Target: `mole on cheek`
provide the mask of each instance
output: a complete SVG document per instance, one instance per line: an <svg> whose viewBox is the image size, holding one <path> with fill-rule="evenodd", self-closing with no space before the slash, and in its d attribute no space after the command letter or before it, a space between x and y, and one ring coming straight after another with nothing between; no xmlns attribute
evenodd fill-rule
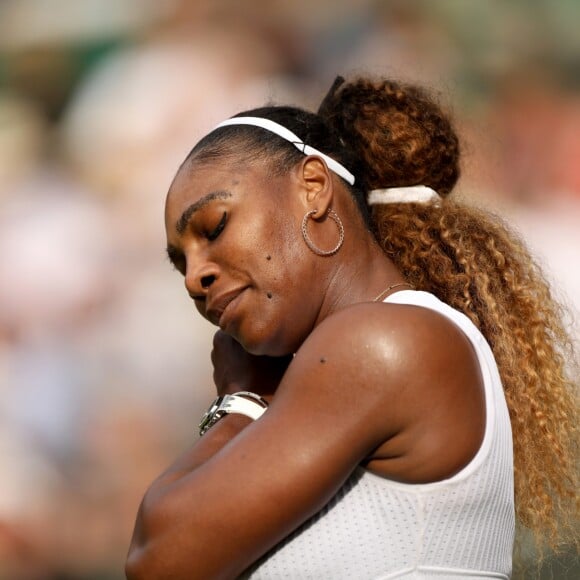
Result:
<svg viewBox="0 0 580 580"><path fill-rule="evenodd" d="M272 298L272 294L273 293L269 292L267 294L268 299L271 299Z"/></svg>
<svg viewBox="0 0 580 580"><path fill-rule="evenodd" d="M323 357L320 358L320 363L324 364L325 362L326 364L326 359Z"/></svg>
<svg viewBox="0 0 580 580"><path fill-rule="evenodd" d="M271 260L271 256L269 255L267 255L266 258L269 262Z"/></svg>

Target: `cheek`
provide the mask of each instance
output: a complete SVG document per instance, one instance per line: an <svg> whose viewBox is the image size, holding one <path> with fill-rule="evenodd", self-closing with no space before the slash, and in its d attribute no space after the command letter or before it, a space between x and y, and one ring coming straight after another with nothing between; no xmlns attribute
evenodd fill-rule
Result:
<svg viewBox="0 0 580 580"><path fill-rule="evenodd" d="M236 253L236 268L250 277L253 288L246 312L239 325L232 333L247 351L253 354L275 356L293 353L312 329L317 310L312 291L317 273L310 252L302 240L300 226L283 217L278 219L266 216L264 220L254 221L244 229L243 244Z"/></svg>
<svg viewBox="0 0 580 580"><path fill-rule="evenodd" d="M297 277L303 268L305 246L302 240L299 225L294 224L291 219L283 216L281 210L271 213L264 212L262 219L257 219L245 228L243 234L244 246L238 257L238 266L248 271L263 292L270 292L273 296L278 293Z"/></svg>
<svg viewBox="0 0 580 580"><path fill-rule="evenodd" d="M278 270L283 277L287 280L291 280L303 271L308 264L308 258L307 249L302 238L300 227L300 223L295 223L290 217L273 222L272 226L265 237L268 253L271 257L270 263L272 268Z"/></svg>

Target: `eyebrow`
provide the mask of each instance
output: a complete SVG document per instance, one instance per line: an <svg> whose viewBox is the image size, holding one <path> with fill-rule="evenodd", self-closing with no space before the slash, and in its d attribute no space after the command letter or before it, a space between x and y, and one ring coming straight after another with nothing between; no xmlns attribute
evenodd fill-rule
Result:
<svg viewBox="0 0 580 580"><path fill-rule="evenodd" d="M183 212L177 221L175 226L176 232L181 236L184 232L193 214L201 209L216 199L223 199L231 197L231 193L225 190L218 190L207 194L187 207Z"/></svg>

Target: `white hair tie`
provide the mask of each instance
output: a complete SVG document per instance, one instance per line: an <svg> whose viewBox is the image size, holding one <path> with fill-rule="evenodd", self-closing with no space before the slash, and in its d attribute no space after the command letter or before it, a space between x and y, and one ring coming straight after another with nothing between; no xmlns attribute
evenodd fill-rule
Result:
<svg viewBox="0 0 580 580"><path fill-rule="evenodd" d="M367 202L370 205L400 203L426 203L432 201L438 201L442 199L437 192L428 186L418 185L414 186L394 188L376 189L369 192Z"/></svg>
<svg viewBox="0 0 580 580"><path fill-rule="evenodd" d="M247 125L259 127L276 134L296 146L297 149L306 155L315 155L321 157L329 168L351 185L354 185L355 179L354 175L347 170L343 165L313 147L306 144L294 133L285 127L275 122L268 119L257 117L234 117L224 121L215 127L214 130L222 127L236 125Z"/></svg>

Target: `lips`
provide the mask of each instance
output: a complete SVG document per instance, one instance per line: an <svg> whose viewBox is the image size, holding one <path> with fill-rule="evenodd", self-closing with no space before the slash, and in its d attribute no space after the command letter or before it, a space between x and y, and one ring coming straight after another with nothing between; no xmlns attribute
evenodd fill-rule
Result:
<svg viewBox="0 0 580 580"><path fill-rule="evenodd" d="M207 306L206 312L206 316L210 321L213 324L217 326L221 326L220 322L224 313L230 304L239 297L246 287L242 287L219 295L214 298L212 297Z"/></svg>

